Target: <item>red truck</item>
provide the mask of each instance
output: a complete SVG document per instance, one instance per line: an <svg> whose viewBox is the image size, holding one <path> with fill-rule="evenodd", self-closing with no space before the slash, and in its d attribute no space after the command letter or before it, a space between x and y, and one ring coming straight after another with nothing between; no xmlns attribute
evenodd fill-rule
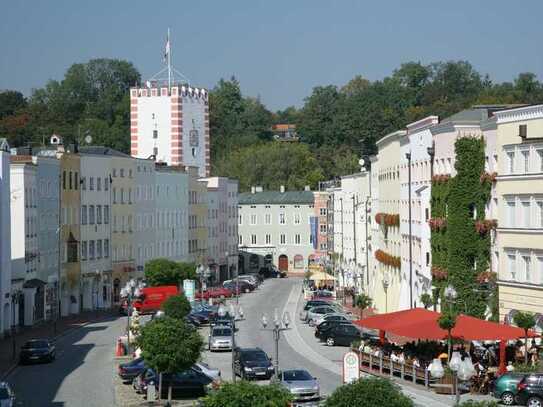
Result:
<svg viewBox="0 0 543 407"><path fill-rule="evenodd" d="M155 287L145 287L140 290L140 296L132 298L132 307L136 309L141 314L148 314L160 310L162 303L168 298L179 294L180 292L177 286L157 286ZM121 306L123 313L126 314L127 304L127 299L124 299Z"/></svg>

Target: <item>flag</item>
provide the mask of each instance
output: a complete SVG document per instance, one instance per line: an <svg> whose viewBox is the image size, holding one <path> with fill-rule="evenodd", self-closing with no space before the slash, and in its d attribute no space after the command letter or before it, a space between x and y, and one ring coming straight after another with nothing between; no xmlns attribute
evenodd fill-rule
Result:
<svg viewBox="0 0 543 407"><path fill-rule="evenodd" d="M165 63L168 59L168 57L170 53L170 43L169 32L167 37L164 53L163 60Z"/></svg>

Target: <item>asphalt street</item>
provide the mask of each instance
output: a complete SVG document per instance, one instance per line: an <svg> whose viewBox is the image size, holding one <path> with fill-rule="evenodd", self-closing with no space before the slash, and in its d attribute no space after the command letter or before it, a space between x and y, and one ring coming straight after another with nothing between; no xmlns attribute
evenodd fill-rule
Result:
<svg viewBox="0 0 543 407"><path fill-rule="evenodd" d="M57 354L56 360L52 363L19 366L8 376L8 381L13 387L21 406L30 407L69 406L80 407L102 407L115 405L113 384L114 366L113 360L115 341L127 321L123 318L112 318L99 322L90 324L69 333L56 342Z"/></svg>

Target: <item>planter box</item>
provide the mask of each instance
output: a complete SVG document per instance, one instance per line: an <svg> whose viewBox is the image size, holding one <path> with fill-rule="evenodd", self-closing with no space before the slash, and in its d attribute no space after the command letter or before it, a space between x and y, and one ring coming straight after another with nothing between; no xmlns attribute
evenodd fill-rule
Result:
<svg viewBox="0 0 543 407"><path fill-rule="evenodd" d="M454 383L454 377L450 375L446 375L443 377L437 382L432 386L435 387L435 392L438 394L444 394L451 395L456 393L456 389Z"/></svg>

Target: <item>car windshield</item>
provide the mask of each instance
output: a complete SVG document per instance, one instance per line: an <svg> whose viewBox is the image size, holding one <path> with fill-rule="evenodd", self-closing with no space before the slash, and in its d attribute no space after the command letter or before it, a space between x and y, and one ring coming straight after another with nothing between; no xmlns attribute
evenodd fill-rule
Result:
<svg viewBox="0 0 543 407"><path fill-rule="evenodd" d="M283 374L283 380L286 381L296 381L309 380L313 380L313 378L307 371L303 370L291 370L289 371L285 371Z"/></svg>
<svg viewBox="0 0 543 407"><path fill-rule="evenodd" d="M9 399L10 396L8 391L6 387L0 387L0 400L4 400Z"/></svg>
<svg viewBox="0 0 543 407"><path fill-rule="evenodd" d="M231 334L231 329L227 328L219 328L213 330L213 336L230 336Z"/></svg>
<svg viewBox="0 0 543 407"><path fill-rule="evenodd" d="M242 354L242 359L246 361L250 360L253 361L267 361L268 359L267 355L263 352L253 351L255 352L246 352Z"/></svg>
<svg viewBox="0 0 543 407"><path fill-rule="evenodd" d="M31 341L28 341L23 347L28 349L31 348L35 349L46 348L48 347L48 342L44 340L35 340Z"/></svg>

